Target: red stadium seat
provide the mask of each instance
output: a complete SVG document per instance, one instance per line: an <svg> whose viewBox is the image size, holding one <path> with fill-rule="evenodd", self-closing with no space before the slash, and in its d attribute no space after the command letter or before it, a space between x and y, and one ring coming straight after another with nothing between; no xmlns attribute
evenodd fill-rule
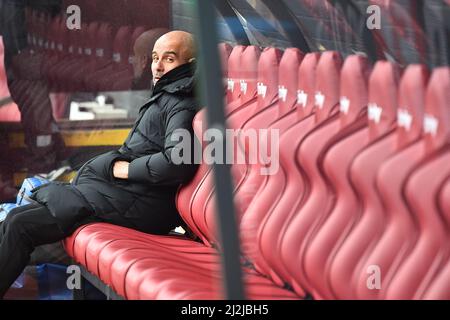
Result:
<svg viewBox="0 0 450 320"><path fill-rule="evenodd" d="M84 88L80 87L80 82L84 74L89 72L92 67L90 64L92 58L95 53L95 44L99 37L100 23L96 22L92 22L88 25L82 27L82 38L78 44L76 56L74 60L63 69L60 70L60 74L57 75L57 81L63 85L63 87L70 91L83 91Z"/></svg>
<svg viewBox="0 0 450 320"><path fill-rule="evenodd" d="M365 283L367 279L367 273L360 276L358 292L358 297L370 299L380 299L384 297L388 285L402 260L411 248L415 241L415 227L407 205L404 200L402 188L412 169L420 162L424 155L424 149L423 140L419 140L421 136L424 110L425 106L425 90L428 79L428 70L422 65L411 65L405 72L401 80L399 88L399 97L396 135L396 153L384 162L377 173L376 184L382 202L383 210L380 214L379 218L385 225L376 245L366 262L367 266L374 265L379 266L383 273L381 290L370 290Z"/></svg>
<svg viewBox="0 0 450 320"><path fill-rule="evenodd" d="M446 300L450 300L450 282L447 280L450 279L450 258L447 257L447 262L442 265L439 274L435 277L433 281L427 289L425 295L424 293L423 299L428 299L435 300L439 299ZM440 210L443 216L446 223L447 231L448 233L450 229L450 179L447 179L445 184L440 193L439 202L440 206Z"/></svg>
<svg viewBox="0 0 450 320"><path fill-rule="evenodd" d="M81 30L69 30L67 35L69 40L66 50L66 54L60 61L50 68L48 75L51 86L56 91L61 91L68 90L70 83L67 83L66 79L69 79L74 69L76 71L84 57L83 50L87 40L87 24L83 24ZM90 28L94 29L97 24L93 24Z"/></svg>
<svg viewBox="0 0 450 320"><path fill-rule="evenodd" d="M78 89L80 91L95 91L94 88L89 87L89 83L85 81L86 74L93 74L97 71L103 69L112 59L113 30L112 26L107 23L102 23L98 25L97 33L89 39L89 46L85 48L85 60L83 67L76 71L74 71L72 76L67 80L72 83L73 87Z"/></svg>
<svg viewBox="0 0 450 320"><path fill-rule="evenodd" d="M284 179L285 159L289 156L284 154L288 146L295 147L293 143L307 131L307 126L302 128L297 124L289 129L283 129L287 132L281 135L280 144L280 168L275 174L268 177L264 187L255 196L244 215L241 222L240 226L242 237L242 248L244 253L257 269L268 275L269 269L266 262L261 255L258 241L259 229L265 217L276 204L278 209L278 202L281 195L279 191L282 190L284 181L279 178ZM315 71L319 56L318 54L307 54L301 63L299 69L299 88L302 90L308 90L305 88L311 88L311 94L314 94ZM288 113L286 117L281 118L276 124L282 126L286 120L290 123L290 118L295 117L294 122L299 121L303 123L294 109L293 113ZM291 69L295 71L299 61L295 62L295 55L286 55L283 59L283 66L286 67L291 63L295 66ZM288 176L297 181L296 172L291 171ZM282 72L280 69L280 79L285 76L285 68ZM273 279L278 280L275 275L271 274ZM290 143L286 144L288 135ZM283 282L279 279L279 286ZM287 189L283 194L289 193ZM305 295L300 291L301 296ZM308 118L313 119L312 115ZM294 128L299 130L291 130Z"/></svg>
<svg viewBox="0 0 450 320"><path fill-rule="evenodd" d="M308 53L303 61L300 66L299 73L298 83L297 98L297 106L298 120L302 120L306 117L312 114L314 110L315 102L314 96L315 94L316 72L317 65L320 57L320 53Z"/></svg>
<svg viewBox="0 0 450 320"><path fill-rule="evenodd" d="M338 299L352 299L356 297L354 279L355 275L366 274L366 270L361 271L358 262L363 258L364 254L369 255L368 248L374 241L374 233L379 232L380 221L374 211L378 209L379 203L376 199L377 192L374 190L376 173L382 162L394 151L395 139L392 134L395 123L397 107L397 92L398 72L392 63L381 61L376 64L369 81L369 98L368 111L369 123L367 129L348 138L348 144L360 143L367 147L355 156L350 166L348 174L352 188L358 200L348 195L348 185L345 190L349 201L346 205L349 213L346 238L335 251L334 255L329 262L328 275L331 288ZM359 150L349 145L351 153Z"/></svg>
<svg viewBox="0 0 450 320"><path fill-rule="evenodd" d="M258 106L257 91L258 69L258 62L260 59L260 49L254 46L250 46L246 48L241 57L242 63L245 67L240 75L244 75L245 82L240 82L240 85L242 93L239 99L240 105L238 105L238 101L231 103L226 106L227 123L228 128L235 129L241 129L248 119L255 115L256 107ZM196 226L200 232L200 236L207 246L218 241L218 236L215 231L214 213L212 217L204 212L207 210L207 205L210 201L214 201L213 194L214 196L213 178L212 171L209 169L203 178L203 182L196 187L196 191L191 203L190 214ZM232 166L232 171L235 181L239 181L242 174L246 169L246 164ZM272 51L264 55L271 59L277 59L276 53ZM203 121L202 115L204 115L203 110L199 114L198 120ZM235 152L241 152L237 148ZM201 167L199 171L203 172ZM206 164L201 165L206 167Z"/></svg>
<svg viewBox="0 0 450 320"><path fill-rule="evenodd" d="M91 74L87 74L84 79L85 86L95 91L106 91L112 89L108 86L111 79L117 80L119 75L128 68L128 62L127 58L130 54L132 47L131 40L133 36L133 28L130 26L121 26L117 31L116 35L114 36L111 60L102 68L96 71ZM140 33L144 32L143 27L136 33Z"/></svg>
<svg viewBox="0 0 450 320"><path fill-rule="evenodd" d="M239 86L240 76L241 56L244 51L246 47L238 45L234 47L230 54L228 61L228 66L227 70L228 76L227 83L228 81L227 90L227 102L228 104L233 101L238 99L240 96L241 90L240 92Z"/></svg>
<svg viewBox="0 0 450 320"><path fill-rule="evenodd" d="M317 186L310 192L316 192L316 206L323 201L322 208L316 207L317 215L323 214L323 218L319 224L316 232L305 246L307 246L304 258L305 272L314 297L322 299L327 298L333 298L333 294L329 285L327 275L327 269L334 249L337 243L341 242L348 222L348 217L354 206L354 195L347 177L351 162L359 150L363 147L365 143L348 142L349 138L360 133L361 129L367 127L368 77L370 70L367 60L361 56L353 55L346 59L340 75L340 97L339 130L337 134L330 137L319 156L317 165L323 177L320 190ZM301 210L300 215L305 214Z"/></svg>
<svg viewBox="0 0 450 320"><path fill-rule="evenodd" d="M434 70L427 89L424 126L425 136L425 152L429 159L425 160L410 176L404 186L404 193L410 212L413 216L416 223L416 237L414 246L397 271L387 291L386 298L391 299L422 299L430 282L435 276L441 266L447 262L450 253L448 228L446 228L445 221L438 209L437 202L439 191L450 174L450 154L448 146L450 129L450 117L448 111L448 101L450 101L450 72L448 67L442 67ZM426 192L424 192L424 186L426 186Z"/></svg>
<svg viewBox="0 0 450 320"><path fill-rule="evenodd" d="M341 58L337 52L324 52L320 58L317 66L315 84L315 111L312 118L307 118L302 124L309 129L299 142L295 147L296 159L292 169L299 170L302 177L300 184L303 192L297 196L300 200L297 205L295 214L288 223L292 228L287 228L282 236L283 240L279 240L283 262L287 262L286 267L289 272L289 283L300 295L305 292L305 283L304 279L299 279L305 275L299 276L301 267L300 263L302 258L300 252L303 251L302 245L305 235L300 227L294 228L301 213L305 212L305 217L309 215L304 209L310 192L309 192L312 181L307 179L313 179L314 165L317 156L321 149L320 145L310 150L308 143L308 136L314 141L314 131L322 127L325 128L331 119L336 118L337 107L339 102L339 80L342 63ZM285 247L280 243L285 241L290 242L289 246ZM289 261L285 261L285 256L286 253L290 256ZM304 227L309 226L307 220ZM266 231L270 233L270 228ZM297 257L297 259L292 259L292 257ZM295 264L295 268L291 267Z"/></svg>
<svg viewBox="0 0 450 320"><path fill-rule="evenodd" d="M267 269L266 262L262 259L261 252L258 242L259 228L265 216L269 211L270 208L277 204L277 199L281 194L272 190L268 193L266 193L269 183L273 180L273 176L279 174L280 168L276 167L274 172L266 172L265 176L261 169L267 169L268 165L258 163L250 165L248 177L238 189L236 197L243 215L240 224L240 230L242 245L242 250L248 261L252 263L258 270ZM285 131L297 121L297 116L295 108L297 100L297 93L298 71L303 59L303 55L298 49L288 48L283 55L280 64L278 76L278 101L271 107L266 110L258 117L256 116L248 122L249 127L258 128L267 127L268 130L277 130L279 135L282 137ZM262 139L260 141L261 146L267 142ZM277 157L277 154L272 151L272 157ZM265 87L264 83L259 84ZM265 88L261 92L266 92Z"/></svg>
<svg viewBox="0 0 450 320"><path fill-rule="evenodd" d="M48 77L49 69L62 58L64 48L65 48L64 44L67 43L67 29L65 25L66 21L60 16L54 18L51 24L51 32L49 48L45 58L42 63L41 70L42 75L46 78Z"/></svg>

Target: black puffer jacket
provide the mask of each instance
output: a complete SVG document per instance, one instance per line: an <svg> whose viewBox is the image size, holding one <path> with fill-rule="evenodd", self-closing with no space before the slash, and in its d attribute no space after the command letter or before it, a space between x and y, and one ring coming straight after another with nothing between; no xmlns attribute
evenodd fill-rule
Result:
<svg viewBox="0 0 450 320"><path fill-rule="evenodd" d="M175 165L171 159L171 151L180 142L170 138L176 129L187 129L194 140L192 121L198 109L198 104L193 94L194 86L194 64L186 64L167 73L159 80L152 93L151 99L141 108L139 116L127 139L119 150L100 155L89 161L81 168L71 184L51 184L37 189L32 196L35 200L47 206L52 213L61 223L61 228L66 231L72 229L91 215L100 220L152 233L166 233L182 222L175 205L175 195L180 184L187 182L194 176L198 166L194 164ZM112 171L114 161L125 160L130 162L129 171L129 179L125 180L114 178Z"/></svg>

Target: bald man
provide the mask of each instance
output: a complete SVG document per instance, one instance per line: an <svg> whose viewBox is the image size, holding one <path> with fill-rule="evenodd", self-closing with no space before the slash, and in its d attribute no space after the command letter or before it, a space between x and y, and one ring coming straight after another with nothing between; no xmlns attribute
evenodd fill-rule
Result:
<svg viewBox="0 0 450 320"><path fill-rule="evenodd" d="M126 140L120 148L89 160L79 171L71 184L52 183L36 189L31 196L35 203L12 210L0 227L0 296L1 298L26 266L36 246L59 241L72 234L74 230L82 225L93 222L105 222L122 226L153 234L166 234L177 226L184 224L176 209L175 196L179 186L191 180L197 169L193 155L188 163L175 164L172 160L172 152L179 154L176 129L189 130L192 144L195 140L191 123L199 107L194 95L194 41L191 34L180 31L173 31L163 35L157 40L152 51L152 59L153 87L150 100L141 107L139 115Z"/></svg>

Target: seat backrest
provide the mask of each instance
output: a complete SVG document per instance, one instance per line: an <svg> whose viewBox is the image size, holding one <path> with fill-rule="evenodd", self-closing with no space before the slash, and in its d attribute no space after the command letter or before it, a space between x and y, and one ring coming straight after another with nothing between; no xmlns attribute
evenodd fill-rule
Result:
<svg viewBox="0 0 450 320"><path fill-rule="evenodd" d="M124 57L126 60L123 62L128 62L129 65L132 65L132 61L134 54L134 52L133 47L138 37L146 31L146 27L142 26L137 26L134 30L131 36L128 52L128 56Z"/></svg>
<svg viewBox="0 0 450 320"><path fill-rule="evenodd" d="M297 154L297 162L301 169L304 177L303 181L305 185L304 192L298 196L302 198L302 203L298 206L297 211L290 221L285 236L292 240L294 236L296 241L290 244L291 250L297 254L292 263L300 266L292 276L297 283L308 289L312 289L305 275L309 267L315 268L314 263L310 264L306 261L308 245L323 221L332 204L330 192L324 179L319 165L321 156L328 142L339 132L340 126L339 118L335 116L338 111L340 83L339 85L342 64L342 60L338 52L323 52L316 69L316 93L315 100L316 110L314 115L316 127L310 130L298 147Z"/></svg>
<svg viewBox="0 0 450 320"><path fill-rule="evenodd" d="M274 240L280 235L279 231L280 221L268 221L268 216L272 216L272 210L275 209L282 194L273 190L278 190L278 175L283 176L283 170L273 162L279 162L279 156L268 147L269 143L267 139L259 139L259 146L268 145L262 149L271 151L270 176L263 175L262 168L268 169L269 165L264 166L260 163L252 164L250 168L249 176L238 191L237 197L241 204L241 208L246 209L240 223L241 245L242 250L247 259L262 273L269 276L282 286L285 282L280 279L272 269L274 263L279 263L281 259L274 257L279 253L273 249L277 246ZM287 48L281 59L278 75L280 85L278 89L285 91L276 93L277 102L267 108L248 122L245 127L260 129L267 129L271 133L276 129L280 137L296 122L297 116L295 111L297 86L298 71L303 55L297 49ZM275 147L281 152L281 145L277 142ZM265 256L263 250L272 254Z"/></svg>
<svg viewBox="0 0 450 320"><path fill-rule="evenodd" d="M198 200L196 200L197 192L203 184L210 171L209 166L202 160L196 173L192 180L187 184L182 186L178 191L176 197L176 203L178 211L180 215L192 232L198 236L202 240L204 244L209 246L210 244L208 240L195 221L192 212L193 206L197 205ZM203 118L205 110L203 109L193 118L193 127L195 135L200 143L203 151L206 145L203 136L206 129L206 124Z"/></svg>
<svg viewBox="0 0 450 320"><path fill-rule="evenodd" d="M298 189L296 194L283 197L280 202L288 213L282 213L275 210L280 217L285 217L284 221L278 220L273 212L265 226L264 237L260 242L265 244L262 248L268 248L269 239L278 244L282 252L278 257L284 256L281 264L273 263L277 255L270 255L268 251L264 250L265 254L269 259L281 277L292 286L299 294L307 287L304 269L304 256L307 240L310 235L309 231L315 229L326 204L315 197L311 197L313 186L318 186L323 190L324 184L320 181L317 164L318 157L323 147L339 128L339 123L336 121L325 124L325 120L328 120L332 110L339 104L339 78L342 62L338 53L332 52L325 52L319 58L317 65L315 57L308 61L308 55L304 58L300 67L299 81L302 86L302 72L316 65L313 89L312 95L300 98L300 109L309 104L316 105L314 116L308 117L308 114L300 113L303 117L292 127L300 131L296 134L301 139L291 137L292 148L286 145L284 135L281 139L281 144L283 148L281 159L292 157L291 161L295 162L295 166L291 166L282 161L283 169L293 171L286 174L287 184L286 190ZM294 134L289 128L285 135ZM290 175L295 175L297 179L291 179ZM322 194L318 189L314 194ZM311 80L310 76L304 80ZM306 94L305 89L304 91L299 94ZM306 68L301 68L306 63ZM326 192L321 196L326 197ZM307 86L312 84L306 82ZM278 237L275 236L278 230Z"/></svg>
<svg viewBox="0 0 450 320"><path fill-rule="evenodd" d="M425 97L425 88L429 78L429 70L423 65L409 65L405 71L401 79L399 87L398 98L397 127L398 143L399 149L411 142L419 138L422 132L422 128L424 115Z"/></svg>
<svg viewBox="0 0 450 320"><path fill-rule="evenodd" d="M420 299L429 294L428 289L435 278L439 276L449 258L450 248L449 241L450 237L446 223L438 209L436 201L441 187L450 173L450 149L446 148L441 152L437 153L412 173L406 183L404 189L405 197L417 225L415 245L405 260L397 270L395 277L388 288L386 299Z"/></svg>
<svg viewBox="0 0 450 320"><path fill-rule="evenodd" d="M99 33L100 23L95 21L90 23L89 23L87 27L86 32L83 36L83 43L82 47L83 51L83 57L90 58L92 58L95 54L95 47L96 43L99 39Z"/></svg>
<svg viewBox="0 0 450 320"><path fill-rule="evenodd" d="M348 181L346 173L350 164L350 160L347 156L355 152L354 150L345 150L345 155L336 156L335 151L332 158L326 157L331 147L335 147L342 140L361 128L361 125L355 126L356 121L361 122L361 112L367 105L368 96L367 89L369 67L367 59L353 54L346 59L340 73L340 93L341 99L339 117L328 121L309 135L302 144L300 152L303 152L301 167L305 170L311 185L311 189L305 203L298 214L298 219L294 219L291 223L296 223L299 237L303 242L303 246L298 246L305 251L303 261L305 277L297 277L297 281L307 289L317 298L333 298L333 293L328 284L327 272L328 264L339 238L345 233L348 221L348 212L342 213L336 211L346 206L350 208L354 203L348 204L349 198L336 199L337 195L341 196L347 190L342 190ZM327 176L321 168L326 168ZM294 230L289 230L294 234Z"/></svg>
<svg viewBox="0 0 450 320"><path fill-rule="evenodd" d="M190 221L194 226L192 228L205 244L217 243L219 237L216 235L215 220L214 187L213 176L207 165L202 161L196 176L192 182L178 193L178 202L179 209L186 221ZM226 105L227 117L227 127L235 129L241 128L242 126L249 117L255 115L248 109L255 110L257 103L256 97L257 69L254 75L254 64L258 65L259 61L260 51L256 46L246 50L241 46L237 46L233 50L228 61L229 81L229 88L233 95L236 91L240 92L241 64L241 58L244 57L245 62L250 64L245 75L250 78L254 82L252 91L254 91L252 95L246 92L246 99L238 97L230 104ZM194 124L198 122L197 127L205 129L205 109L197 114ZM208 203L213 207L208 209Z"/></svg>
<svg viewBox="0 0 450 320"><path fill-rule="evenodd" d="M392 133L394 154L384 161L379 167L376 178L376 185L383 208L379 213L379 221L382 221L383 227L376 244L366 261L366 266L378 266L384 273L379 290L370 290L362 283L368 278L361 277L358 293L358 298L377 299L384 299L388 288L395 274L398 267L406 257L409 251L415 245L414 235L417 231L414 220L405 201L402 189L404 182L408 179L410 171L423 159L423 141L419 140L421 128L416 129L417 125L422 123L423 116L425 91L428 76L426 70L420 65L411 65L404 73L399 86L399 106L404 106L399 109L397 120L397 129Z"/></svg>
<svg viewBox="0 0 450 320"><path fill-rule="evenodd" d="M49 27L48 40L48 46L47 50L52 54L57 51L57 47L56 43L58 42L60 33L60 28L62 17L58 16L54 17L51 22Z"/></svg>
<svg viewBox="0 0 450 320"><path fill-rule="evenodd" d="M371 101L379 101L376 105L378 113L375 119L369 110L369 123L367 128L363 128L343 141L347 143L347 147L339 152L343 153L339 157L347 158L345 162L348 170L343 169L346 174L340 179L350 179L351 191L347 182L342 182L342 189L345 193L346 201L342 202L338 199L340 205L347 205L348 215L342 215L343 211L333 210L332 214L341 213L340 224L345 222L346 234L345 241L341 241L339 247L334 249L335 254L330 262L331 266L327 274L333 291L336 297L343 299L356 299L358 286L361 282L359 278L366 275L363 262L370 253L369 248L374 245L375 240L380 231L381 220L378 215L382 212L382 208L376 195L375 184L376 173L380 165L393 151L393 137L384 137L375 144L374 140L393 128L395 121L395 113L397 105L397 83L394 71L394 65L387 62L378 62L372 72L369 82L369 109ZM387 106L383 101L388 101L391 112L385 112L379 105ZM391 116L386 126L383 122L382 113ZM327 168L330 167L330 157L325 159ZM338 156L335 151L337 146L328 155ZM358 142L363 145L357 146Z"/></svg>
<svg viewBox="0 0 450 320"><path fill-rule="evenodd" d="M315 97L316 70L320 57L320 53L316 52L306 54L299 67L298 76L297 101L298 120L300 120L309 115L313 112L315 101L314 97Z"/></svg>
<svg viewBox="0 0 450 320"><path fill-rule="evenodd" d="M130 26L122 26L118 29L114 38L113 47L113 54L112 58L115 63L124 63L129 55L132 46L131 41L132 36L134 29Z"/></svg>
<svg viewBox="0 0 450 320"><path fill-rule="evenodd" d="M278 73L280 62L283 52L279 49L267 47L263 51L259 59L258 66L257 95L257 103L253 109L248 111L253 114L247 113L244 117L248 119L259 111L271 104L277 98L278 92Z"/></svg>
<svg viewBox="0 0 450 320"><path fill-rule="evenodd" d="M36 23L34 26L35 30L36 28L37 44L37 50L44 50L45 48L45 43L47 42L48 38L50 19L48 15L43 12L38 12L37 15Z"/></svg>
<svg viewBox="0 0 450 320"><path fill-rule="evenodd" d="M288 112L294 108L296 104L297 100L298 75L298 71L292 73L292 68L299 66L301 62L305 55L297 48L287 48L284 53L282 59L280 63L278 96L279 100L279 113L278 117L280 117Z"/></svg>
<svg viewBox="0 0 450 320"><path fill-rule="evenodd" d="M261 53L260 47L252 46L248 46L244 51L241 56L240 89L241 93L240 98L241 105L255 98L257 94L258 65L259 58Z"/></svg>
<svg viewBox="0 0 450 320"><path fill-rule="evenodd" d="M250 145L246 133L253 133L250 131L266 128L270 122L274 120L273 113L269 114L265 109L275 109L275 105L278 95L278 76L279 64L283 53L280 49L274 48L266 48L261 54L258 64L258 81L257 83L258 89L256 102L250 103L245 107L228 117L228 126L233 129L243 129L242 134L234 138L234 164L232 167L232 171L235 182L238 186L242 178L249 169L250 159L257 157L257 151L254 144ZM249 204L244 202L242 207L238 205L239 210L243 210ZM246 159L245 164L237 159Z"/></svg>
<svg viewBox="0 0 450 320"><path fill-rule="evenodd" d="M89 24L83 22L80 30L76 29L71 30L73 36L73 40L71 42L73 45L71 54L77 59L84 55L84 49L86 46L89 40L88 33ZM95 24L92 25L95 26Z"/></svg>
<svg viewBox="0 0 450 320"><path fill-rule="evenodd" d="M380 229L377 234L375 243L364 261L365 269L375 266L384 271L384 275L381 280L381 287L377 290L367 286L367 274L363 274L364 268L358 272L359 279L357 283L356 296L361 299L384 299L387 289L399 265L406 257L408 252L414 245L416 231L414 221L404 201L402 187L410 172L423 157L423 144L418 140L422 121L418 114L423 113L425 90L427 79L426 69L416 65L408 68L401 79L398 102L402 101L404 113L401 119L400 112L397 121L397 129L388 136L391 145L386 145L385 149L378 152L387 154L392 152L379 166L375 179L376 189L379 194L374 193L370 196L364 214L370 213L373 219L374 229ZM401 97L403 95L410 95L409 89L414 89L412 105L409 107L409 98ZM413 120L418 128L412 130ZM376 153L373 157L374 161L379 158ZM414 112L414 119L408 118Z"/></svg>
<svg viewBox="0 0 450 320"><path fill-rule="evenodd" d="M378 61L375 66L369 80L369 100L368 109L369 127L370 139L376 139L391 129L396 121L398 98L397 91L398 93L399 70L397 65L387 61Z"/></svg>
<svg viewBox="0 0 450 320"><path fill-rule="evenodd" d="M238 194L235 199L235 204L237 216L237 221L240 221L242 215L246 210L257 189L260 182L260 176L256 177L250 182L251 187L245 189L249 177L250 165L249 158L259 151L253 145L249 146L249 141L245 138L247 130L256 130L262 128L266 128L273 119L273 114L269 110L270 105L273 111L277 95L279 62L283 51L275 48L266 48L261 54L258 64L258 83L265 85L266 89L265 95L259 94L256 101L239 110L228 117L228 127L232 129L243 129L244 134L234 138L234 153L233 164L231 168L235 187ZM204 212L199 212L196 216L196 220L206 224L201 228L207 235L211 242L217 243L218 239L216 228L216 212L214 188L205 188L202 192L203 196L209 192L210 195L204 205ZM238 161L239 157L246 160L244 164ZM199 192L199 198L200 203L204 200Z"/></svg>
<svg viewBox="0 0 450 320"><path fill-rule="evenodd" d="M440 67L435 69L434 69L427 89L426 98L426 106L424 122L425 138L428 146L427 150L431 152L443 146L450 141L450 114L448 104L450 100L450 67Z"/></svg>
<svg viewBox="0 0 450 320"><path fill-rule="evenodd" d="M93 55L94 54L97 59L104 60L108 60L112 59L113 45L114 41L113 28L109 23L101 23L98 29L98 33L95 42L92 46L94 51Z"/></svg>
<svg viewBox="0 0 450 320"><path fill-rule="evenodd" d="M35 11L30 8L26 8L26 19L27 37L28 46L33 49L35 46L35 40L34 42L35 36L35 31L34 26L36 17L35 12Z"/></svg>
<svg viewBox="0 0 450 320"><path fill-rule="evenodd" d="M239 45L234 47L230 54L228 61L228 75L227 98L227 102L229 103L235 100L239 99L241 93L239 85L240 76L241 72L241 57L246 47Z"/></svg>
<svg viewBox="0 0 450 320"><path fill-rule="evenodd" d="M344 127L353 122L367 105L368 97L368 80L371 70L369 63L366 57L359 55L352 55L346 58L341 71L340 80L340 116L341 126Z"/></svg>
<svg viewBox="0 0 450 320"><path fill-rule="evenodd" d="M341 55L335 51L325 51L321 56L317 66L315 84L315 106L316 110L315 112L316 122L318 123L326 119L339 102L339 90L340 71L343 63Z"/></svg>
<svg viewBox="0 0 450 320"><path fill-rule="evenodd" d="M70 31L66 26L66 21L64 18L60 18L60 23L58 27L58 31L56 39L56 47L58 54L63 55L67 54L68 46L70 45L71 39L70 35Z"/></svg>
<svg viewBox="0 0 450 320"><path fill-rule="evenodd" d="M449 256L450 250L448 229L436 202L439 196L440 189L450 174L450 151L448 147L450 139L450 117L448 111L448 102L450 98L450 70L447 66L434 69L427 88L424 127L427 160L415 170L411 174L404 187L404 192L406 200L418 226L418 230L416 244L406 260L402 264L388 289L387 298L396 299L400 298L419 299L429 294L426 290L433 278L440 270L440 266L444 265Z"/></svg>

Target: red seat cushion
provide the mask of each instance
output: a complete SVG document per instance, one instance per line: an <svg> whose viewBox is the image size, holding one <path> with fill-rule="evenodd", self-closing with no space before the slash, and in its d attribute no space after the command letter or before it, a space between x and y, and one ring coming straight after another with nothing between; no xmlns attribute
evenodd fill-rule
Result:
<svg viewBox="0 0 450 320"><path fill-rule="evenodd" d="M67 250L75 260L85 266L118 293L128 299L178 299L196 297L204 299L222 299L220 257L215 249L209 248L201 244L188 239L166 236L159 236L146 234L125 228L101 223L97 223L82 227L69 238L65 242ZM244 270L248 293L250 298L259 299L265 298L280 299L299 299L293 293L276 286L268 280L250 270ZM199 295L203 291L203 296Z"/></svg>
<svg viewBox="0 0 450 320"><path fill-rule="evenodd" d="M347 225L345 242L342 237L338 247L334 248L335 254L328 263L328 269L329 285L337 298L346 299L356 299L355 285L352 281L355 274L360 275L366 270L361 271L361 267L358 263L364 256L369 254L367 247L374 244L374 240L382 222L379 218L380 205L374 185L377 170L383 161L394 151L395 139L387 137L376 142L372 142L391 130L394 124L397 106L397 84L398 78L395 66L387 62L378 62L375 67L369 79L369 107L381 109L381 116L369 121L369 127L358 132L343 141L341 145L332 150L326 159L326 167L330 168L332 158L338 157L345 163L350 165L347 175L350 180L350 187L346 184L342 185L346 202L339 200L332 215L342 212L342 205L345 205L346 215L341 222ZM353 160L337 153L347 152L347 148ZM355 192L356 198L350 193ZM361 152L361 146L365 147Z"/></svg>

